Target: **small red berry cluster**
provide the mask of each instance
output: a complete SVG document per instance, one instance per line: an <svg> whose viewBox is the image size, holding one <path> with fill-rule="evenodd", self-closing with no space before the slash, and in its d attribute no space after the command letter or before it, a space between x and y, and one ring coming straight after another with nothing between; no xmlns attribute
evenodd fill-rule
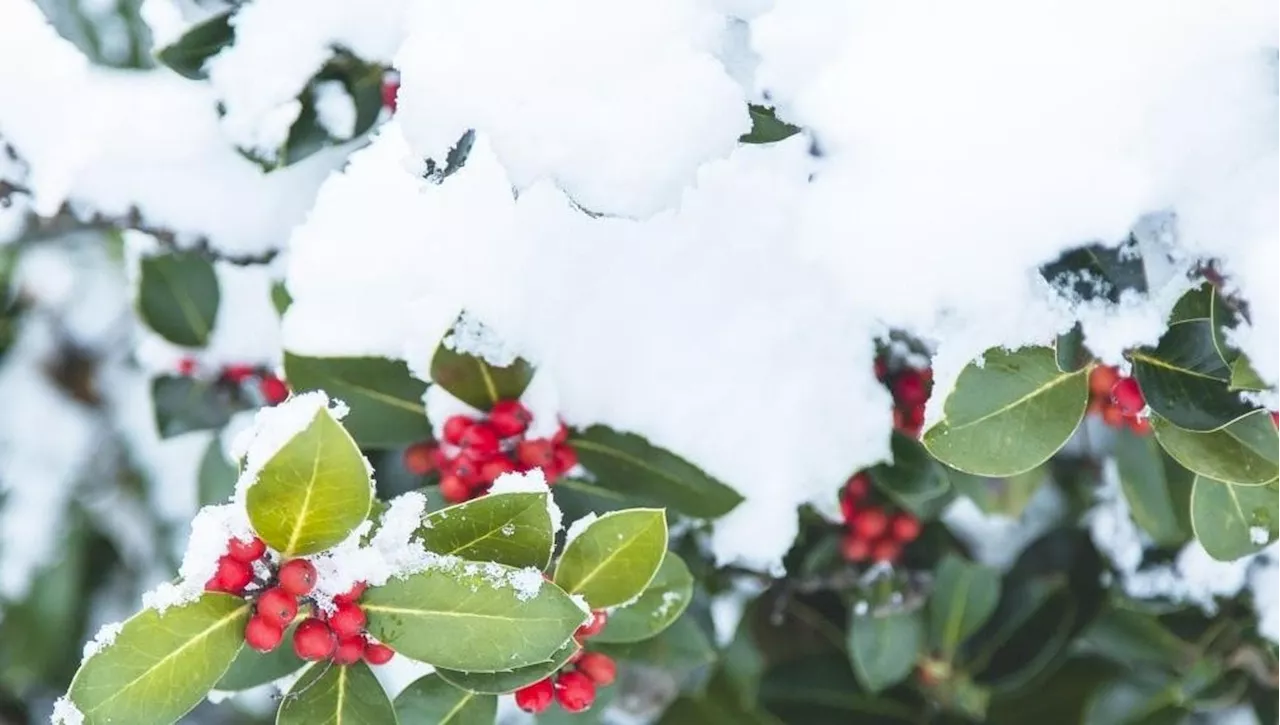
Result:
<svg viewBox="0 0 1280 725"><path fill-rule="evenodd" d="M286 382L265 368L255 366L235 364L225 366L215 372L213 376L219 384L237 387L256 381L257 391L267 405L276 405L287 399L290 392ZM182 377L192 377L203 374L195 358L187 357L179 361L177 371Z"/></svg>
<svg viewBox="0 0 1280 725"><path fill-rule="evenodd" d="M263 653L276 649L283 640L285 631L298 617L300 607L315 588L317 573L313 565L305 559L294 559L284 562L265 581L255 578L254 564L261 562L271 572L271 564L264 541L256 537L248 542L237 539L229 541L226 554L219 558L215 574L206 585L206 590L225 592L254 600L254 616L249 620L244 633L246 644ZM384 664L394 656L394 651L385 645L370 640L365 632L366 615L357 603L365 588L364 583L357 583L351 590L334 598L334 612L328 613L309 601L311 614L299 623L293 634L293 649L299 658L311 661L330 659L337 665L349 665L363 659L371 664Z"/></svg>
<svg viewBox="0 0 1280 725"><path fill-rule="evenodd" d="M1090 400L1088 409L1090 413L1098 414L1107 425L1118 428L1126 426L1139 435L1147 435L1151 433L1151 427L1148 419L1140 415L1146 407L1145 399L1136 380L1122 375L1116 367L1104 365L1096 365L1092 370L1089 378Z"/></svg>
<svg viewBox="0 0 1280 725"><path fill-rule="evenodd" d="M932 371L928 368L920 369L904 366L891 370L887 361L882 356L875 361L875 373L878 379L888 387L892 394L894 402L893 419L895 430L917 439L923 429L925 405L929 397L932 385Z"/></svg>
<svg viewBox="0 0 1280 725"><path fill-rule="evenodd" d="M399 73L394 70L388 70L384 74L381 90L381 94L382 106L392 113L395 112L397 104L397 96L400 85L400 80Z"/></svg>
<svg viewBox="0 0 1280 725"><path fill-rule="evenodd" d="M567 442L568 430L563 424L552 438L526 438L525 434L533 418L529 410L516 400L504 400L495 404L484 419L475 419L465 415L454 415L446 420L443 429L443 446L430 441L413 444L404 452L404 466L414 475L425 475L438 469L441 475L439 486L440 493L449 502L460 503L483 495L497 477L505 473L542 468L548 483L553 483L577 464L577 454Z"/></svg>
<svg viewBox="0 0 1280 725"><path fill-rule="evenodd" d="M592 705L596 696L596 688L611 685L616 679L617 669L615 661L604 653L579 650L560 672L515 691L515 703L524 711L536 714L545 711L554 699L562 709L570 713L582 712ZM605 626L608 617L602 609L593 612L591 621L581 626L574 635L580 644L585 640L599 633Z"/></svg>
<svg viewBox="0 0 1280 725"><path fill-rule="evenodd" d="M841 497L841 506L846 529L841 545L841 553L846 560L857 563L868 561L894 563L900 556L904 547L916 539L921 533L922 525L916 517L905 511L890 514L884 506L871 503L871 482L866 473L859 473L848 479Z"/></svg>

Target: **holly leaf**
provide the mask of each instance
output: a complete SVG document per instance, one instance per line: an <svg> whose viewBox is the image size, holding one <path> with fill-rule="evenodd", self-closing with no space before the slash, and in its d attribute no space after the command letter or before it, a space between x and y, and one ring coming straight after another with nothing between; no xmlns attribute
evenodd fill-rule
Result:
<svg viewBox="0 0 1280 725"><path fill-rule="evenodd" d="M1248 414L1254 408L1229 389L1231 370L1214 345L1212 321L1205 319L1189 319L1172 324L1154 348L1146 347L1132 351L1133 373L1150 408L1174 425L1187 430L1204 432L1216 430Z"/></svg>
<svg viewBox="0 0 1280 725"><path fill-rule="evenodd" d="M799 127L778 119L774 108L755 104L749 104L748 110L752 123L751 131L741 136L739 142L750 144L760 144L773 143L791 137L800 131Z"/></svg>
<svg viewBox="0 0 1280 725"><path fill-rule="evenodd" d="M1252 391L1260 391L1270 388L1261 378L1259 374L1255 371L1247 357L1239 354L1230 365L1230 376L1228 386L1230 390L1235 391L1247 390Z"/></svg>
<svg viewBox="0 0 1280 725"><path fill-rule="evenodd" d="M382 108L382 88L385 71L383 67L374 63L369 63L350 53L339 49L333 57L321 70L315 78L316 82L335 80L341 83L350 97L356 112L351 138L359 137L369 131L377 121ZM335 141L342 141L346 139L331 139Z"/></svg>
<svg viewBox="0 0 1280 725"><path fill-rule="evenodd" d="M297 671L307 664L294 653L291 643L295 626L290 626L283 640L285 644L265 654L250 647L242 648L228 669L213 688L217 690L229 692L241 691L276 681Z"/></svg>
<svg viewBox="0 0 1280 725"><path fill-rule="evenodd" d="M234 414L251 407L237 395L234 389L208 381L185 377L162 375L153 379L151 384L152 402L156 428L161 438L166 439L192 431L216 429L225 426Z"/></svg>
<svg viewBox="0 0 1280 725"><path fill-rule="evenodd" d="M372 486L365 460L355 442L327 409L319 409L310 423L268 460L246 494L248 517L258 535L285 559L317 553L340 543L368 516L372 503Z"/></svg>
<svg viewBox="0 0 1280 725"><path fill-rule="evenodd" d="M549 507L549 493L523 492L489 495L430 513L417 533L428 550L444 555L451 555L472 561L495 562L515 567L533 567L543 570L550 562L554 541L554 535Z"/></svg>
<svg viewBox="0 0 1280 725"><path fill-rule="evenodd" d="M435 674L420 678L412 683L395 698L394 705L399 722L408 725L415 723L433 723L437 725L493 725L497 712L497 698L492 695L484 695L458 689Z"/></svg>
<svg viewBox="0 0 1280 725"><path fill-rule="evenodd" d="M368 616L368 629L374 636L408 657L439 667L470 672L496 672L545 662L566 643L587 615L558 587L545 581L536 569L517 569L495 563L461 563L447 568L434 568L370 589L361 602Z"/></svg>
<svg viewBox="0 0 1280 725"><path fill-rule="evenodd" d="M228 460L223 451L219 436L215 434L206 447L200 461L197 473L198 500L201 506L225 502L233 495L238 472L235 466Z"/></svg>
<svg viewBox="0 0 1280 725"><path fill-rule="evenodd" d="M657 635L676 621L685 611L692 599L693 578L683 560L673 552L667 552L656 574L636 601L611 613L604 630L592 638L593 643L625 643L641 641Z"/></svg>
<svg viewBox="0 0 1280 725"><path fill-rule="evenodd" d="M1192 524L1197 539L1212 558L1222 561L1231 561L1263 549L1280 534L1280 493L1275 482L1265 486L1240 486L1196 475L1192 491L1190 507Z"/></svg>
<svg viewBox="0 0 1280 725"><path fill-rule="evenodd" d="M1077 322L1068 332L1058 335L1055 340L1054 348L1056 364L1060 371L1066 373L1076 372L1086 366L1093 359L1083 344L1083 330L1081 324Z"/></svg>
<svg viewBox="0 0 1280 725"><path fill-rule="evenodd" d="M1135 522L1160 546L1176 546L1188 540L1190 533L1189 520L1187 515L1192 485L1192 475L1162 454L1161 449L1152 436L1140 436L1125 428L1115 431L1113 450L1121 484Z"/></svg>
<svg viewBox="0 0 1280 725"><path fill-rule="evenodd" d="M141 271L138 290L137 310L144 323L163 338L177 345L187 347L202 347L207 344L215 323L220 301L219 283L212 264L197 252L174 252L145 257L140 262Z"/></svg>
<svg viewBox="0 0 1280 725"><path fill-rule="evenodd" d="M893 463L881 463L869 470L870 475L877 486L900 504L919 515L918 506L943 495L949 490L950 485L945 469L930 455L919 441L895 431L890 439Z"/></svg>
<svg viewBox="0 0 1280 725"><path fill-rule="evenodd" d="M1074 249L1064 253L1058 260L1041 268L1041 275L1052 285L1071 298L1088 299L1104 298L1115 304L1125 290L1148 291L1141 256L1133 252L1134 244L1131 239L1116 247L1094 244Z"/></svg>
<svg viewBox="0 0 1280 725"><path fill-rule="evenodd" d="M343 423L355 441L363 448L388 448L429 439L432 433L422 399L427 383L412 377L405 362L374 357L331 358L309 357L284 352L285 375L294 391L322 390L347 404L351 410Z"/></svg>
<svg viewBox="0 0 1280 725"><path fill-rule="evenodd" d="M396 712L391 701L367 664L360 661L351 665L341 666L326 662L312 664L294 684L282 701L276 720L276 725L314 725L321 723L364 725L376 725L393 724L397 722Z"/></svg>
<svg viewBox="0 0 1280 725"><path fill-rule="evenodd" d="M564 667L571 657L583 648L575 639L570 639L546 661L501 672L465 672L441 668L437 668L436 673L448 683L467 691L484 694L502 694L509 693L550 676Z"/></svg>
<svg viewBox="0 0 1280 725"><path fill-rule="evenodd" d="M1084 416L1088 400L1088 369L1066 374L1058 369L1053 349L1044 347L1026 347L1012 353L999 349L988 350L982 367L971 363L960 373L953 391L944 403L944 418L924 433L923 442L930 453L948 466L972 474L997 477L1011 476L1031 469L1048 459L1066 443Z"/></svg>
<svg viewBox="0 0 1280 725"><path fill-rule="evenodd" d="M433 382L440 385L453 396L479 410L488 411L498 400L519 399L531 381L534 373L533 366L521 358L516 358L511 364L504 367L494 366L481 357L452 349L446 342L455 333L451 331L437 347L431 362L430 371Z"/></svg>
<svg viewBox="0 0 1280 725"><path fill-rule="evenodd" d="M148 608L126 621L113 643L84 661L72 682L67 696L84 716L84 724L129 723L133 725L168 725L177 721L204 699L208 692L223 675L243 645L243 633L250 614L250 604L236 596L210 593L187 605L168 608L163 614Z"/></svg>
<svg viewBox="0 0 1280 725"><path fill-rule="evenodd" d="M999 600L1001 584L999 572L991 568L969 562L949 553L936 569L934 590L929 602L930 625L929 630L931 647L941 652L948 659L953 656L961 642L980 628L993 613Z"/></svg>
<svg viewBox="0 0 1280 725"><path fill-rule="evenodd" d="M652 506L669 507L687 515L700 518L715 518L731 511L743 498L730 487L711 477L692 464L668 451L653 445L640 436L616 431L605 426L597 425L571 434L569 442L577 453L580 463L595 476L595 485L616 491Z"/></svg>
<svg viewBox="0 0 1280 725"><path fill-rule="evenodd" d="M632 509L607 513L593 520L580 530L573 527L556 566L554 582L570 594L580 594L594 610L614 607L628 602L641 594L656 574L666 553L668 533L664 511L657 509Z"/></svg>
<svg viewBox="0 0 1280 725"><path fill-rule="evenodd" d="M1277 452L1280 441L1267 411L1259 410L1218 430L1206 433L1184 430L1156 414L1151 416L1151 422L1157 441L1178 463L1197 474L1221 481L1243 485L1262 485L1276 479L1280 471L1280 456Z"/></svg>
<svg viewBox="0 0 1280 725"><path fill-rule="evenodd" d="M691 616L682 616L671 626L652 638L630 643L593 643L593 648L620 660L642 664L666 670L679 680L681 674L690 672L714 662L717 656L716 649L702 629Z"/></svg>
<svg viewBox="0 0 1280 725"><path fill-rule="evenodd" d="M865 690L877 693L905 679L913 670L924 641L923 624L915 612L895 612L884 616L851 616L848 634L848 647L855 674Z"/></svg>
<svg viewBox="0 0 1280 725"><path fill-rule="evenodd" d="M229 22L234 10L226 10L192 26L173 43L155 52L155 56L159 62L189 80L203 80L208 77L203 68L204 62L234 41L235 29Z"/></svg>

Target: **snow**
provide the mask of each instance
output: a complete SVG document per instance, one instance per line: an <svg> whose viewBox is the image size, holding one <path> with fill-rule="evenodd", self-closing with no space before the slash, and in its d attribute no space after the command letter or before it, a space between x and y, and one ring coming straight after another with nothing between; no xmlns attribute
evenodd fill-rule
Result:
<svg viewBox="0 0 1280 725"><path fill-rule="evenodd" d="M365 521L344 541L331 549L312 558L318 574L314 597L321 608L331 610L333 597L348 592L358 581L374 586L382 585L392 578L406 576L434 566L451 566L452 562L427 551L416 534L426 514L427 500L420 492L408 492L391 500L380 518L377 530L366 546L362 544L372 525Z"/></svg>
<svg viewBox="0 0 1280 725"><path fill-rule="evenodd" d="M494 366L501 368L508 367L516 361L518 355L508 347L501 337L497 335L473 315L464 311L449 333L441 342L446 348L457 353L477 357Z"/></svg>
<svg viewBox="0 0 1280 725"><path fill-rule="evenodd" d="M515 472L502 474L494 481L489 490L488 496L516 493L536 493L545 494L546 508L551 524L552 534L557 533L561 530L563 523L563 514L555 501L552 493L546 482L544 472L540 469L536 468L525 472Z"/></svg>
<svg viewBox="0 0 1280 725"><path fill-rule="evenodd" d="M1268 543L1270 539L1270 533L1265 527L1257 526L1252 526L1249 530L1249 536L1251 543L1261 545Z"/></svg>
<svg viewBox="0 0 1280 725"><path fill-rule="evenodd" d="M116 638L123 628L123 623L117 622L110 622L102 626L91 640L84 645L81 662L85 662L99 652L113 644Z"/></svg>
<svg viewBox="0 0 1280 725"><path fill-rule="evenodd" d="M943 512L941 518L953 534L967 545L970 553L977 562L1007 571L1026 547L1061 521L1066 509L1066 501L1057 487L1047 482L1036 490L1021 515L1016 519L1001 513L986 514L967 496L958 496ZM1098 525L1103 526L1111 524L1099 520Z"/></svg>
<svg viewBox="0 0 1280 725"><path fill-rule="evenodd" d="M336 80L318 82L314 88L314 100L317 119L321 127L333 138L341 140L350 139L354 134L357 114L355 104L343 83Z"/></svg>
<svg viewBox="0 0 1280 725"><path fill-rule="evenodd" d="M590 526L596 522L598 517L595 513L588 513L573 522L569 527L566 533L564 544L566 548L578 537L586 531Z"/></svg>
<svg viewBox="0 0 1280 725"><path fill-rule="evenodd" d="M66 695L55 700L51 721L52 725L83 725L85 718L83 714Z"/></svg>
<svg viewBox="0 0 1280 725"><path fill-rule="evenodd" d="M179 577L176 582L167 582L144 594L142 600L143 607L162 613L169 608L193 602L200 597L206 584L216 573L218 559L227 552L227 544L233 538L249 541L255 535L242 505L232 503L202 507L191 522L191 531L178 573Z"/></svg>
<svg viewBox="0 0 1280 725"><path fill-rule="evenodd" d="M263 468L280 450L315 421L320 414L328 415L340 422L349 411L346 405L337 400L331 401L323 391L309 391L293 396L275 407L264 407L256 413L252 427L241 432L233 444L233 458L244 463L237 481L235 499L242 504L249 488L256 482Z"/></svg>

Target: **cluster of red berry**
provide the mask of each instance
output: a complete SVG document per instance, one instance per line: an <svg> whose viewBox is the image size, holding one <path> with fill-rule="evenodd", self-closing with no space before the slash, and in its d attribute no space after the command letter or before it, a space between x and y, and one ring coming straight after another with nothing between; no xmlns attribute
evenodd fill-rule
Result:
<svg viewBox="0 0 1280 725"><path fill-rule="evenodd" d="M842 555L848 561L858 563L869 561L889 563L895 562L900 556L904 547L920 535L922 527L920 521L906 510L890 514L884 506L871 503L871 482L866 473L859 473L848 479L841 497L841 506L846 528L841 544Z"/></svg>
<svg viewBox="0 0 1280 725"><path fill-rule="evenodd" d="M256 379L257 390L267 405L276 405L287 399L290 391L284 380L264 368L247 365L228 365L216 371L215 379L222 384L239 387ZM194 358L187 357L180 360L178 366L178 373L185 377L192 377L201 373L198 363Z"/></svg>
<svg viewBox="0 0 1280 725"><path fill-rule="evenodd" d="M1091 372L1089 380L1090 400L1088 409L1090 413L1098 414L1108 426L1120 428L1126 426L1139 435L1147 435L1151 433L1151 427L1148 419L1140 415L1146 407L1145 399L1136 380L1130 377L1122 376L1116 367L1104 365L1096 365Z"/></svg>
<svg viewBox="0 0 1280 725"><path fill-rule="evenodd" d="M254 616L249 620L244 633L246 644L260 652L270 652L282 643L286 629L296 620L301 605L315 587L317 574L313 565L305 559L294 559L284 562L263 582L255 577L254 564L261 562L271 571L271 564L264 542L256 537L248 542L237 539L228 541L227 553L219 558L216 573L206 585L206 590L225 592L254 600ZM386 664L394 655L394 651L385 645L370 640L365 633L366 615L357 603L366 588L362 582L346 593L334 598L334 611L329 614L310 601L311 614L299 623L293 634L293 649L299 658L311 661L330 659L338 665L349 665L363 659L371 664Z"/></svg>
<svg viewBox="0 0 1280 725"><path fill-rule="evenodd" d="M398 72L394 70L390 70L384 73L383 81L381 89L381 98L383 107L392 113L395 112L397 104L397 96L400 85L400 80Z"/></svg>
<svg viewBox="0 0 1280 725"><path fill-rule="evenodd" d="M425 475L439 469L441 476L439 486L440 493L449 502L460 503L483 495L495 479L502 474L542 468L548 483L553 483L577 464L577 454L567 442L568 430L563 424L552 438L524 438L533 415L517 400L504 400L495 404L484 419L476 419L463 415L455 415L446 420L443 429L443 445L425 441L411 446L404 453L404 466L414 475Z"/></svg>
<svg viewBox="0 0 1280 725"><path fill-rule="evenodd" d="M549 707L553 699L567 712L576 713L586 710L593 704L596 696L596 686L610 686L616 679L616 663L611 657L599 652L586 652L580 649L569 661L564 669L553 675L515 691L515 703L523 710L530 713L541 713ZM591 621L581 626L574 635L580 644L585 640L599 633L605 626L607 619L605 611L599 610L593 612Z"/></svg>
<svg viewBox="0 0 1280 725"><path fill-rule="evenodd" d="M920 369L904 366L891 371L887 361L883 358L878 358L875 363L875 373L877 378L889 388L894 400L893 420L895 430L914 438L918 438L923 428L925 407L932 385L932 372L930 368Z"/></svg>

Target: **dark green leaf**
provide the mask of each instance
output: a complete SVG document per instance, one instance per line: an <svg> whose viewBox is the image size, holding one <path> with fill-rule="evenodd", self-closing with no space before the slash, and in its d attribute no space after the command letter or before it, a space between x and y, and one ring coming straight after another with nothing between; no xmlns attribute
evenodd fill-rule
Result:
<svg viewBox="0 0 1280 725"><path fill-rule="evenodd" d="M1001 514L1015 519L1020 517L1033 496L1048 479L1049 475L1045 466L1039 466L1028 471L1008 477L996 478L977 476L952 469L947 471L948 478L958 492L972 500L986 514Z"/></svg>
<svg viewBox="0 0 1280 725"><path fill-rule="evenodd" d="M1178 725L1186 720L1187 714L1177 706L1177 687L1134 679L1127 680L1121 679L1108 684L1098 689L1088 705L1082 725Z"/></svg>
<svg viewBox="0 0 1280 725"><path fill-rule="evenodd" d="M1191 519L1197 539L1209 555L1218 560L1231 561L1263 549L1280 534L1280 493L1275 482L1265 486L1240 486L1196 475L1190 503Z"/></svg>
<svg viewBox="0 0 1280 725"><path fill-rule="evenodd" d="M799 127L778 119L774 108L754 104L750 104L748 110L752 123L752 130L740 137L739 142L750 144L761 144L777 142L794 135L800 131Z"/></svg>
<svg viewBox="0 0 1280 725"><path fill-rule="evenodd" d="M1151 415L1151 422L1157 441L1179 464L1200 475L1222 481L1244 485L1262 485L1276 479L1280 469L1278 449L1280 445L1275 428L1268 412L1259 410L1219 430L1207 433L1183 430L1158 415Z"/></svg>
<svg viewBox="0 0 1280 725"><path fill-rule="evenodd" d="M389 698L367 664L360 662L347 666L338 666L328 662L320 662L312 665L295 683L283 700L276 718L276 725L396 725L397 714Z"/></svg>
<svg viewBox="0 0 1280 725"><path fill-rule="evenodd" d="M1072 298L1092 299L1103 298L1116 303L1124 290L1148 291L1141 257L1137 254L1132 239L1124 244L1114 247L1096 244L1071 250L1063 254L1058 260L1043 267L1041 272L1045 279Z"/></svg>
<svg viewBox="0 0 1280 725"><path fill-rule="evenodd" d="M470 354L456 352L443 341L437 348L433 357L430 370L433 382L440 385L456 398L480 410L487 410L500 400L518 399L532 380L534 369L527 361L519 358L506 367L496 367L479 357ZM449 340L450 332L444 339Z"/></svg>
<svg viewBox="0 0 1280 725"><path fill-rule="evenodd" d="M1205 320L1212 319L1215 293L1213 286L1207 282L1200 286L1185 293L1178 299L1170 313L1169 324L1192 320Z"/></svg>
<svg viewBox="0 0 1280 725"><path fill-rule="evenodd" d="M394 704L400 723L404 725L430 724L435 725L493 725L497 711L497 698L492 695L481 695L458 689L434 674L419 678L396 697Z"/></svg>
<svg viewBox="0 0 1280 725"><path fill-rule="evenodd" d="M851 616L848 637L848 646L855 674L865 689L870 692L879 692L905 679L913 670L923 645L923 626L916 612L895 612L884 616Z"/></svg>
<svg viewBox="0 0 1280 725"><path fill-rule="evenodd" d="M474 143L475 135L474 130L468 130L460 137L458 142L448 151L444 165L439 164L433 159L427 158L423 178L433 183L439 184L463 167Z"/></svg>
<svg viewBox="0 0 1280 725"><path fill-rule="evenodd" d="M219 435L215 434L206 448L199 465L197 476L198 498L201 506L224 503L233 495L238 475L237 469L226 457L222 449Z"/></svg>
<svg viewBox="0 0 1280 725"><path fill-rule="evenodd" d="M1133 373L1151 409L1177 426L1187 430L1207 432L1219 429L1249 413L1254 408L1229 389L1230 369L1214 347L1211 322L1203 318L1173 323L1155 348L1143 348L1132 351Z"/></svg>
<svg viewBox="0 0 1280 725"><path fill-rule="evenodd" d="M1233 391L1247 390L1252 391L1259 391L1268 389L1269 387L1252 366L1248 358L1240 354L1232 363L1230 367L1230 377L1228 385L1229 389Z"/></svg>
<svg viewBox="0 0 1280 725"><path fill-rule="evenodd" d="M283 281L278 281L273 284L271 290L271 300L274 308L278 315L283 315L292 303L292 297L288 291L287 287Z"/></svg>
<svg viewBox="0 0 1280 725"><path fill-rule="evenodd" d="M593 644L591 649L600 651L622 660L644 664L668 670L674 675L701 667L716 661L716 651L708 636L688 612L669 627L654 637L639 642L614 644L606 643Z"/></svg>
<svg viewBox="0 0 1280 725"><path fill-rule="evenodd" d="M893 697L872 695L862 690L846 657L838 655L805 658L779 663L766 672L761 683L760 700L771 711L794 725L846 725L852 723L874 725L903 725L920 722L920 713L914 708Z"/></svg>
<svg viewBox="0 0 1280 725"><path fill-rule="evenodd" d="M962 641L982 626L994 611L999 600L1001 584L999 573L993 569L966 561L954 555L947 555L936 569L934 590L929 602L931 647L941 652L944 657L950 658Z"/></svg>
<svg viewBox="0 0 1280 725"><path fill-rule="evenodd" d="M214 688L221 691L240 691L273 682L302 668L307 663L297 657L291 645L294 627L290 627L286 632L282 645L268 653L262 653L250 647L243 647L240 652Z"/></svg>
<svg viewBox="0 0 1280 725"><path fill-rule="evenodd" d="M687 515L702 518L716 518L733 509L743 499L736 491L711 477L689 462L664 449L654 446L640 436L618 432L604 426L597 425L571 435L569 441L578 455L580 463L595 476L595 484L603 488L613 490L650 505L670 507Z"/></svg>
<svg viewBox="0 0 1280 725"><path fill-rule="evenodd" d="M1083 330L1080 323L1076 323L1068 332L1057 336L1054 347L1056 364L1060 371L1066 373L1076 372L1089 363L1092 358L1083 342Z"/></svg>
<svg viewBox="0 0 1280 725"><path fill-rule="evenodd" d="M338 50L335 55L316 76L316 81L336 80L342 83L355 108L356 115L351 138L359 137L369 131L377 120L382 108L382 88L385 71L381 65L366 62L344 50ZM343 141L348 139L330 139L334 141Z"/></svg>
<svg viewBox="0 0 1280 725"><path fill-rule="evenodd" d="M226 10L202 21L189 28L178 40L156 52L156 57L159 62L186 78L193 80L202 80L208 76L203 69L204 62L234 41L234 28L229 22L234 10Z"/></svg>
<svg viewBox="0 0 1280 725"><path fill-rule="evenodd" d="M892 463L877 465L868 471L876 485L896 501L918 514L916 506L945 494L950 485L944 468L930 455L918 440L894 431L891 438Z"/></svg>
<svg viewBox="0 0 1280 725"><path fill-rule="evenodd" d="M233 388L210 381L178 376L159 376L152 380L152 399L157 430L162 438L168 438L192 431L216 429L225 426L236 412L249 409L248 401L242 400Z"/></svg>
<svg viewBox="0 0 1280 725"><path fill-rule="evenodd" d="M1125 609L1111 609L1102 613L1081 636L1078 646L1089 652L1098 654L1128 668L1153 667L1160 669L1175 669L1196 656L1193 646L1177 637L1152 615Z"/></svg>
<svg viewBox="0 0 1280 725"><path fill-rule="evenodd" d="M642 593L656 574L667 551L667 527L664 511L656 509L632 509L608 513L593 520L579 531L570 530L574 536L565 545L556 566L554 581L568 593L581 595L594 610L615 607L630 601Z"/></svg>
<svg viewBox="0 0 1280 725"><path fill-rule="evenodd" d="M427 386L424 382L413 377L404 362L378 358L330 358L308 357L285 352L284 358L285 376L294 391L324 390L330 397L340 399L349 406L350 412L343 424L362 448L387 448L429 439L431 431L422 398Z"/></svg>
<svg viewBox="0 0 1280 725"><path fill-rule="evenodd" d="M673 623L683 614L692 598L693 578L683 560L673 552L667 552L658 571L637 600L611 613L605 629L592 639L593 643L620 643L640 641L655 636Z"/></svg>
<svg viewBox="0 0 1280 725"><path fill-rule="evenodd" d="M501 694L513 692L528 685L546 678L561 669L571 657L582 649L576 640L571 639L546 661L501 672L466 672L437 668L436 673L447 682L461 689L482 694Z"/></svg>
<svg viewBox="0 0 1280 725"><path fill-rule="evenodd" d="M452 555L474 561L491 561L515 567L545 568L549 563L554 542L551 517L548 508L548 493L529 492L488 495L465 503L431 512L418 532L428 550L445 555Z"/></svg>
<svg viewBox="0 0 1280 725"><path fill-rule="evenodd" d="M1176 546L1188 540L1190 532L1188 515L1192 474L1168 460L1152 436L1138 436L1125 427L1115 432L1113 453L1116 459L1121 484L1133 518L1155 543L1164 546Z"/></svg>
<svg viewBox="0 0 1280 725"><path fill-rule="evenodd" d="M188 347L201 347L207 344L215 323L220 301L219 283L212 264L197 252L174 252L142 258L137 303L138 312L145 324L162 337L176 345Z"/></svg>

